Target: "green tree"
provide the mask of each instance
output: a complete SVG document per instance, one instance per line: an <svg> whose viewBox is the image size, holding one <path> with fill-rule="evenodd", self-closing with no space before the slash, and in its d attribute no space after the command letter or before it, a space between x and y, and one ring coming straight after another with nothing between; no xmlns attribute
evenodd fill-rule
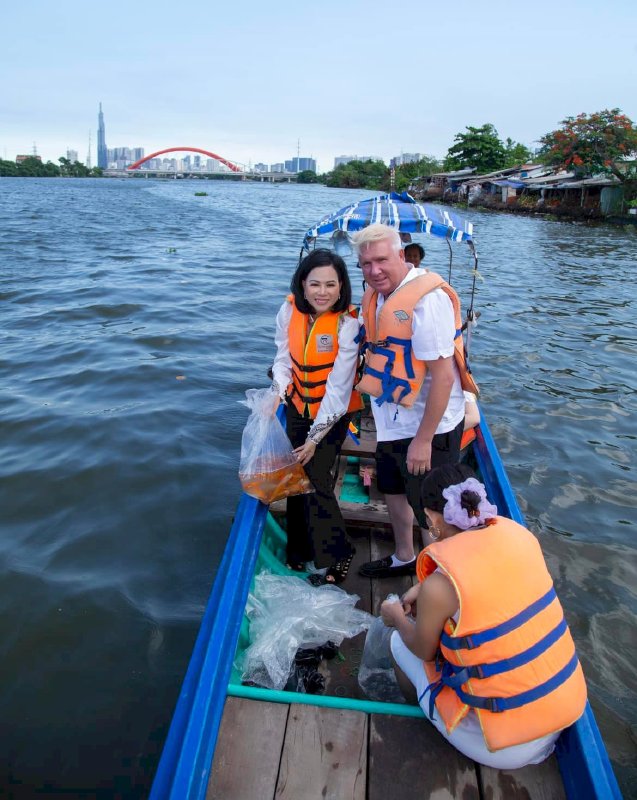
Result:
<svg viewBox="0 0 637 800"><path fill-rule="evenodd" d="M524 145L514 141L508 136L505 143L505 167L515 167L523 164L528 163L532 160L532 151Z"/></svg>
<svg viewBox="0 0 637 800"><path fill-rule="evenodd" d="M23 177L55 177L60 175L60 168L56 165L49 161L45 163L41 162L38 158L32 156L25 159L21 163L17 165L17 175Z"/></svg>
<svg viewBox="0 0 637 800"><path fill-rule="evenodd" d="M298 173L297 178L297 183L318 183L318 178L316 174L313 170L303 170Z"/></svg>
<svg viewBox="0 0 637 800"><path fill-rule="evenodd" d="M476 167L478 174L491 172L503 168L506 162L506 153L504 145L500 139L497 131L492 124L488 123L478 128L467 125L466 133L458 133L454 138L455 143L448 151L443 166L447 170L455 170L467 167Z"/></svg>
<svg viewBox="0 0 637 800"><path fill-rule="evenodd" d="M4 160L0 160L0 177L10 177L18 175L18 167L16 163L12 161Z"/></svg>
<svg viewBox="0 0 637 800"><path fill-rule="evenodd" d="M424 177L440 171L442 166L440 161L431 156L427 156L416 162L412 162L400 165L395 170L395 190L400 192L404 190L418 178Z"/></svg>
<svg viewBox="0 0 637 800"><path fill-rule="evenodd" d="M388 183L389 169L382 161L360 161L356 160L345 164L341 164L325 176L325 182L327 186L341 188L367 188L375 190L380 190Z"/></svg>
<svg viewBox="0 0 637 800"><path fill-rule="evenodd" d="M618 107L589 114L582 114L562 120L559 128L546 134L539 140L541 145L539 156L543 163L561 166L583 173L592 174L612 174L623 184L629 183L634 185L637 175L634 167L621 169L619 163L637 156L637 127Z"/></svg>

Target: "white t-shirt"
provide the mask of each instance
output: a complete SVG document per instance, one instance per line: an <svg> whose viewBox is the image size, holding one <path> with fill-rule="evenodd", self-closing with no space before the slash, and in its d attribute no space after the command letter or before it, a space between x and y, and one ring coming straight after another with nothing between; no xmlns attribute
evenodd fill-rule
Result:
<svg viewBox="0 0 637 800"><path fill-rule="evenodd" d="M313 424L308 434L316 441L320 441L331 428L347 411L353 386L355 373L358 362L359 344L354 341L358 335L360 327L358 320L344 313L340 319L338 331L338 351L325 388L325 394L320 404ZM275 343L277 352L272 369L273 377L282 399L291 380L292 368L289 346L289 327L292 314L292 304L286 300L281 306L276 319Z"/></svg>
<svg viewBox="0 0 637 800"><path fill-rule="evenodd" d="M452 303L443 289L436 289L419 300L414 307L412 330L412 346L414 356L421 360L432 361L454 355L455 321ZM427 372L424 382L412 407L408 408L389 402L378 406L373 397L371 404L376 427L378 441L392 441L415 437L424 413L432 376ZM448 405L436 430L436 434L446 433L452 430L463 420L465 400L457 367L453 360L454 381ZM427 273L426 269L411 267L398 288L417 277ZM378 294L377 317L385 301L384 295Z"/></svg>

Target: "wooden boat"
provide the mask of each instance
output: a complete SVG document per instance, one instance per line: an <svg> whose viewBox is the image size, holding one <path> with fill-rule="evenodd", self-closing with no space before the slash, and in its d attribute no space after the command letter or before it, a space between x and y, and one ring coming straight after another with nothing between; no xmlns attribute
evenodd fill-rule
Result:
<svg viewBox="0 0 637 800"><path fill-rule="evenodd" d="M322 663L326 693L314 695L244 686L233 666L235 651L246 646L250 626L243 612L254 576L262 569L299 579L285 568L285 532L274 516L282 509L269 508L245 494L241 497L227 544L205 612L150 795L151 799L265 800L276 797L290 800L427 798L556 798L608 800L622 798L590 705L580 719L560 735L555 754L544 763L517 770L497 770L476 764L458 752L426 721L419 707L365 700L356 678L364 634L342 643L340 658ZM409 577L372 581L357 575L357 564L387 555L392 549L385 503L372 486L364 487L359 476L375 448L374 436L363 417L359 443L346 443L337 476L337 493L351 535L356 536L357 557L342 588L359 596L362 608L375 613L389 591L403 592L413 582ZM525 523L481 408L480 421L463 455L478 472L500 514Z"/></svg>

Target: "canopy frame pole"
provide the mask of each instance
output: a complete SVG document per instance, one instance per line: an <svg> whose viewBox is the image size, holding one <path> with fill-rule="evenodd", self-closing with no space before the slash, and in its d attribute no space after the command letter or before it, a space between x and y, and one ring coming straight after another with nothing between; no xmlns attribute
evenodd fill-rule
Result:
<svg viewBox="0 0 637 800"><path fill-rule="evenodd" d="M471 238L467 242L474 261L473 270L473 275L470 304L467 313L467 334L465 348L465 354L468 360L470 349L472 329L476 316L474 309L474 303L476 291L476 287L478 272L478 257L474 242Z"/></svg>

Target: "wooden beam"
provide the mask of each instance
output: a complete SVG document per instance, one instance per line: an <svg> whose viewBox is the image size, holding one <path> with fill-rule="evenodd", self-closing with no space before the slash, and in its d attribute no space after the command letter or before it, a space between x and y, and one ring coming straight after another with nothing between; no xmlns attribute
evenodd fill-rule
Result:
<svg viewBox="0 0 637 800"><path fill-rule="evenodd" d="M501 770L479 765L478 770L484 797L490 800L550 800L565 800L565 793L556 757L552 755L549 759L537 765L533 765L514 770Z"/></svg>
<svg viewBox="0 0 637 800"><path fill-rule="evenodd" d="M292 705L290 711L276 792L276 800L366 800L367 751L367 715L359 712L302 705ZM238 794L235 800L244 799Z"/></svg>
<svg viewBox="0 0 637 800"><path fill-rule="evenodd" d="M205 800L267 800L274 798L289 709L289 705L231 697L227 697Z"/></svg>
<svg viewBox="0 0 637 800"><path fill-rule="evenodd" d="M369 763L368 778L368 800L385 800L392 798L408 800L480 800L478 780L473 762L461 754L445 740L428 720L375 714L370 719Z"/></svg>

